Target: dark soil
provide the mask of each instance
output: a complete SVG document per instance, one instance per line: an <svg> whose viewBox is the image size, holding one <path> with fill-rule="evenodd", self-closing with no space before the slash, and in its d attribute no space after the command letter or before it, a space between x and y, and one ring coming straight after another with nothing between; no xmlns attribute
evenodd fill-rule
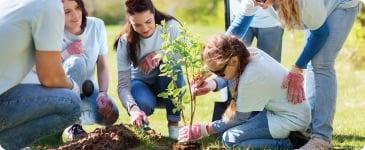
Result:
<svg viewBox="0 0 365 150"><path fill-rule="evenodd" d="M186 142L179 142L174 144L173 146L173 150L199 150L201 148L200 143L199 143L195 141L190 141Z"/></svg>
<svg viewBox="0 0 365 150"><path fill-rule="evenodd" d="M104 149L111 150L123 150L130 149L136 147L137 147L140 142L140 141L134 133L122 124L118 125L115 125L110 127L102 128L98 128L93 131L94 132L88 133L88 136L75 141L71 141L71 142L65 145L58 148L56 149L59 150L106 150Z"/></svg>

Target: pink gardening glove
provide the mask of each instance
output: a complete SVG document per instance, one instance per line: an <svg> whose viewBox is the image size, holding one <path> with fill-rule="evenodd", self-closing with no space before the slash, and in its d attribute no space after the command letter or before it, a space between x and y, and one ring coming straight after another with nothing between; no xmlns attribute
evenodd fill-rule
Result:
<svg viewBox="0 0 365 150"><path fill-rule="evenodd" d="M138 106L134 106L134 108L133 106L129 112L130 116L131 114L131 120L132 124L138 127L141 127L143 123L147 123L147 124L149 123L147 115L141 110L140 110Z"/></svg>
<svg viewBox="0 0 365 150"><path fill-rule="evenodd" d="M106 122L108 122L110 124L114 123L118 118L118 115L120 114L117 114L113 111L113 107L112 98L107 95L104 93L99 93L99 95L96 100L99 108L98 110L100 114L102 114L105 118Z"/></svg>
<svg viewBox="0 0 365 150"><path fill-rule="evenodd" d="M81 55L83 52L81 40L76 40L67 47L67 52L71 55Z"/></svg>
<svg viewBox="0 0 365 150"><path fill-rule="evenodd" d="M208 78L203 76L203 75L199 75L195 77L194 77L193 81L190 82L192 83L190 88L194 96L199 96L204 95L212 91L216 88L216 84L215 81L211 80L207 81L206 78Z"/></svg>
<svg viewBox="0 0 365 150"><path fill-rule="evenodd" d="M152 53L147 54L141 61L139 65L139 69L145 74L148 74L149 73L159 65L161 58L159 57L158 56L155 52L150 52Z"/></svg>
<svg viewBox="0 0 365 150"><path fill-rule="evenodd" d="M207 129L208 125L205 125L197 124L195 125L190 126L186 126L182 127L179 131L179 135L178 138L179 142L195 141L201 139L206 136L209 136Z"/></svg>
<svg viewBox="0 0 365 150"><path fill-rule="evenodd" d="M299 71L294 70L296 69L292 69L289 73L284 79L282 84L282 88L288 88L288 101L294 104L302 103L305 99L304 86L304 79L303 74Z"/></svg>

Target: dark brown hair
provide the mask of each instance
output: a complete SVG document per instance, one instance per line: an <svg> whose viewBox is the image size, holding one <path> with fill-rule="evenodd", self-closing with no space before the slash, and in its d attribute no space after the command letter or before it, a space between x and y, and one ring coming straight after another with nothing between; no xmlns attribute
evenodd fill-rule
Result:
<svg viewBox="0 0 365 150"><path fill-rule="evenodd" d="M84 31L85 28L87 24L87 18L86 18L88 15L88 13L85 7L83 0L77 0L72 0L74 1L75 1L80 8L81 8L82 14L82 21L81 26L80 26L82 31ZM64 0L61 1L64 2ZM73 1L71 0L68 1Z"/></svg>
<svg viewBox="0 0 365 150"><path fill-rule="evenodd" d="M231 96L232 94L232 99L223 116L223 121L227 121L234 117L236 110L236 102L239 79L240 76L243 72L246 66L249 62L250 53L249 52L242 41L236 37L231 35L219 35L206 42L203 54L203 58L204 62L210 61L208 62L214 61L214 63L221 66L225 64L229 61L231 57L236 56L238 56L239 62L239 73L233 83L232 88L230 88Z"/></svg>
<svg viewBox="0 0 365 150"><path fill-rule="evenodd" d="M178 20L177 19L160 11L155 8L151 0L126 0L125 3L126 14L133 15L136 13L147 11L147 10L154 14L155 23L160 25L163 20L168 21L172 19ZM140 54L140 49L139 45L140 39L138 34L133 28L130 22L127 19L127 22L124 27L122 31L117 37L114 43L114 49L117 49L119 40L120 39L122 35L127 34L127 50L130 61L132 61L133 66L136 67L138 66L138 57Z"/></svg>

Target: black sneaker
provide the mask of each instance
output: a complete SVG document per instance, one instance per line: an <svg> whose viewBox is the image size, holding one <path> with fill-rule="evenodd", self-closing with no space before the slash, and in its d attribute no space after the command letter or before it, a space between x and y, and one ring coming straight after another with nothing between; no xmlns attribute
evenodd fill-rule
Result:
<svg viewBox="0 0 365 150"><path fill-rule="evenodd" d="M81 125L77 124L75 124L65 129L67 138L68 138L67 141L71 141L76 139L80 139L87 136L87 132L85 131L84 130Z"/></svg>
<svg viewBox="0 0 365 150"><path fill-rule="evenodd" d="M298 131L291 131L289 135L289 139L292 144L294 149L297 149L301 147L307 143L310 139L310 137L305 136L302 132Z"/></svg>

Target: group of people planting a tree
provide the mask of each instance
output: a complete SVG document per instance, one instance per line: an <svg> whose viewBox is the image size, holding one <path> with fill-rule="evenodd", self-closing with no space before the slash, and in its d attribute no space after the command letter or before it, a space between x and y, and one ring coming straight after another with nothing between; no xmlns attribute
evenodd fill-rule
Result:
<svg viewBox="0 0 365 150"><path fill-rule="evenodd" d="M191 87L194 95L198 96L227 87L229 100L219 107L218 116L211 123L179 127L180 111L174 111L175 107L171 99L164 99L156 95L166 90L171 78L160 75L160 69L163 40L161 22L166 21L171 42L179 36L181 23L174 17L164 13L155 8L151 0L125 0L126 24L114 44L117 53L118 95L133 124L139 127L149 123L148 117L158 105L163 104L166 109L167 124L169 137L181 141L194 141L213 134L219 134L225 147L248 148L289 149L297 148L306 150L319 149L332 149L332 124L334 116L337 91L336 76L334 65L336 57L350 31L360 7L359 0L241 0L239 10L225 35L218 35L207 41L202 51L202 58L207 70L214 74L214 78L195 80ZM2 54L0 69L0 149L19 149L27 146L43 137L64 131L70 139L80 138L86 134L81 125L97 123L104 125L112 125L119 118L119 112L112 98L108 96L109 74L107 63L107 42L105 26L102 20L88 15L82 0L1 0L0 5L0 42ZM289 71L280 64L283 28L292 29L303 29L306 33L304 47L297 60ZM301 147L296 147L288 136L295 131L310 134L310 140ZM185 86L181 65L173 69L181 70L175 82L178 87ZM257 39L257 48L248 48L254 35ZM304 93L304 72L306 68L306 89ZM90 88L84 88L84 83L92 82ZM180 59L177 54L173 59Z"/></svg>

